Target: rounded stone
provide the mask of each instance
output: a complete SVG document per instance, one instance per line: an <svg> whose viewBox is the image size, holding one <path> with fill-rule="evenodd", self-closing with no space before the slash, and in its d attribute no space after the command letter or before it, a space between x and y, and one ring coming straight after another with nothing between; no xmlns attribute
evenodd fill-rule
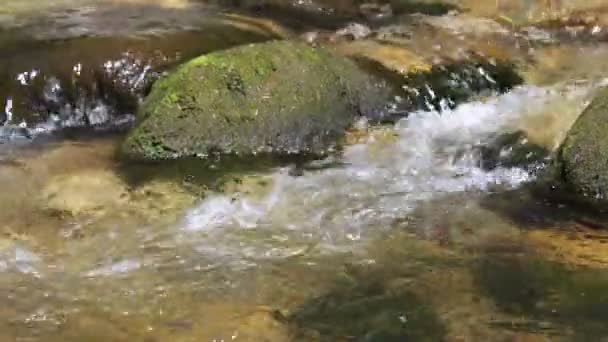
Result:
<svg viewBox="0 0 608 342"><path fill-rule="evenodd" d="M358 116L368 114L378 109L385 102L379 88L372 78L362 71L351 61L326 50L291 41L274 41L265 43L248 45L204 55L183 65L170 75L157 83L139 111L137 124L124 143L122 150L127 157L145 160L171 159L192 156L205 157L213 154L247 156L261 153L282 155L291 154L325 154Z"/></svg>
<svg viewBox="0 0 608 342"><path fill-rule="evenodd" d="M596 201L606 202L608 198L608 88L603 88L596 95L594 99L576 121L568 133L560 151L560 159L562 170L562 175L565 181L569 185L577 192Z"/></svg>

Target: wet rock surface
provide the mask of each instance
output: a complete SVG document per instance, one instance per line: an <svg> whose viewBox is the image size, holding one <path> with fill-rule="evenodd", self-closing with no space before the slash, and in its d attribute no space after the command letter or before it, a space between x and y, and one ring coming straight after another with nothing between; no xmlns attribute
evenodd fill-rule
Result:
<svg viewBox="0 0 608 342"><path fill-rule="evenodd" d="M328 50L312 48L299 43L284 41L242 47L202 56L187 63L170 76L157 83L139 112L139 123L129 135L122 151L131 158L153 160L195 156L204 157L214 154L220 154L248 156L267 153L279 155L296 154L324 154L349 125L359 116L374 115L383 105L382 88L352 62L332 54Z"/></svg>
<svg viewBox="0 0 608 342"><path fill-rule="evenodd" d="M497 167L522 167L531 172L536 172L544 168L545 164L549 161L550 153L546 148L530 142L525 132L519 131L516 132L504 134L495 138L490 144L480 147L481 160L482 168L489 169L493 169Z"/></svg>
<svg viewBox="0 0 608 342"><path fill-rule="evenodd" d="M419 109L437 109L451 108L469 98L493 92L504 92L521 83L523 79L518 75L519 69L518 65L523 59L528 58L527 53L510 47L517 42L511 29L493 20L480 18L465 14L452 13L442 16L418 15L405 15L397 17L377 27L368 27L356 21L334 32L309 32L302 38L310 43L325 46L353 59L367 70L388 80L395 90L396 100L392 103L395 114L402 114ZM510 48L513 52L505 51Z"/></svg>
<svg viewBox="0 0 608 342"><path fill-rule="evenodd" d="M315 300L294 314L291 319L295 324L305 327L299 334L312 336L317 335L321 340L354 339L366 341L400 341L413 339L419 341L432 341L443 340L444 329L434 316L434 313L417 299L415 295L405 290L400 291L383 289L381 285L358 285L354 288L337 290Z"/></svg>
<svg viewBox="0 0 608 342"><path fill-rule="evenodd" d="M598 94L577 120L569 132L561 148L560 155L560 160L562 164L563 179L578 192L592 201L604 202L608 193L608 170L606 166L608 161L607 137L604 133L608 124L608 89L604 88Z"/></svg>

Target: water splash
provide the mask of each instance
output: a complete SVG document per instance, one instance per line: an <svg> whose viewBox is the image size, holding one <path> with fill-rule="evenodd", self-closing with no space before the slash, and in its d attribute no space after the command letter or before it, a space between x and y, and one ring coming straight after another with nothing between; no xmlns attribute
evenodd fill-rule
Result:
<svg viewBox="0 0 608 342"><path fill-rule="evenodd" d="M519 117L541 106L548 98L556 95L539 88L525 87L505 95L462 105L452 110L415 112L389 129L400 137L394 143L371 138L367 143L348 147L343 154L344 167L304 172L302 177L291 177L287 168L278 169L270 176L272 188L266 196L257 200L244 196L212 195L186 216L184 227L189 232L203 231L209 236L235 234L244 229L268 230L282 233L290 239L318 240L330 247L360 240L376 231L389 227L394 220L404 216L422 201L433 199L448 193L468 191L487 191L494 187L513 188L534 178L522 168L497 168L488 172L480 167L479 153L474 147L488 142L494 133L514 128ZM268 249L266 245L259 248L260 253Z"/></svg>
<svg viewBox="0 0 608 342"><path fill-rule="evenodd" d="M456 192L483 192L501 188L513 188L534 179L534 175L519 167L500 167L490 170L482 169L478 146L489 143L496 134L525 128L527 118L545 115L547 103L564 104L564 99L582 104L587 88L569 89L566 97L561 90L522 86L507 94L461 105L454 109L415 112L387 130L398 137L394 142L371 136L366 143L347 147L343 154L343 167L305 171L301 177L291 177L288 168L278 169L269 176L271 188L267 195L256 198L241 194L233 195L214 194L206 199L186 216L183 230L192 238L198 234L205 235L204 241L196 242L208 245L222 241L221 253L226 254L265 257L268 250L294 245L284 241L306 244L314 243L319 248L333 249L351 246L390 226L396 220L404 217L422 202ZM245 240L243 231L254 230L261 236L267 233L269 239ZM204 249L206 254L213 250L219 253L219 249Z"/></svg>
<svg viewBox="0 0 608 342"><path fill-rule="evenodd" d="M152 70L152 62L138 57L132 53L126 52L116 59L106 61L102 66L88 66L78 63L73 66L69 79L49 75L36 69L29 71L18 73L15 79L18 102L16 104L12 96L6 99L4 114L4 129L0 130L0 141L13 140L17 138L32 138L40 134L49 133L66 128L86 127L109 130L129 127L135 119L132 113L145 94L148 88L159 75Z"/></svg>

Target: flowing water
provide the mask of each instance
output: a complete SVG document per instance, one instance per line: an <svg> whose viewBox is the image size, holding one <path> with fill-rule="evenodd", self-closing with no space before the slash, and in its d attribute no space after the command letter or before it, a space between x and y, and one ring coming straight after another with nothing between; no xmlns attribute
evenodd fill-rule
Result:
<svg viewBox="0 0 608 342"><path fill-rule="evenodd" d="M579 206L542 179L543 170L569 128L605 77L607 48L600 42L564 45L540 44L530 49L534 60L523 66L528 82L504 94L483 94L452 108L413 111L397 122L378 127L361 120L349 134L344 149L330 157L301 165L273 164L260 167L211 167L197 162L145 165L129 164L115 158L114 150L133 120L133 112L155 78L178 63L199 54L236 45L287 36L303 28L303 16L281 21L285 27L270 19L248 16L235 4L182 1L46 1L40 11L32 12L30 1L8 1L0 14L0 96L5 98L4 128L0 149L0 341L600 341L608 339L608 284L605 215ZM526 158L541 150L541 157L522 163L507 162L519 146L533 146ZM496 145L507 134L525 137L514 145ZM588 64L573 63L573 56L588 58ZM273 6L267 18L277 16Z"/></svg>

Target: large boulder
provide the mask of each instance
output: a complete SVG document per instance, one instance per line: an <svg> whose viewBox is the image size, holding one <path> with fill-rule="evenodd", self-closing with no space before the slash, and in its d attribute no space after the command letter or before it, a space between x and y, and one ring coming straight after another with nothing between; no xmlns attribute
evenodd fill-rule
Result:
<svg viewBox="0 0 608 342"><path fill-rule="evenodd" d="M566 183L570 185L578 192L590 198L600 201L608 201L608 87L600 90L594 99L577 120L569 131L560 151L560 162L562 169L562 175Z"/></svg>
<svg viewBox="0 0 608 342"><path fill-rule="evenodd" d="M357 116L371 114L381 107L385 100L383 92L370 76L362 71L350 60L337 56L322 48L314 48L302 43L286 41L274 41L266 43L243 46L201 56L183 65L167 77L157 82L139 111L137 124L124 143L122 150L128 157L146 160L170 159L191 156L205 157L211 154L223 154L245 156L261 153L283 154L324 154Z"/></svg>

